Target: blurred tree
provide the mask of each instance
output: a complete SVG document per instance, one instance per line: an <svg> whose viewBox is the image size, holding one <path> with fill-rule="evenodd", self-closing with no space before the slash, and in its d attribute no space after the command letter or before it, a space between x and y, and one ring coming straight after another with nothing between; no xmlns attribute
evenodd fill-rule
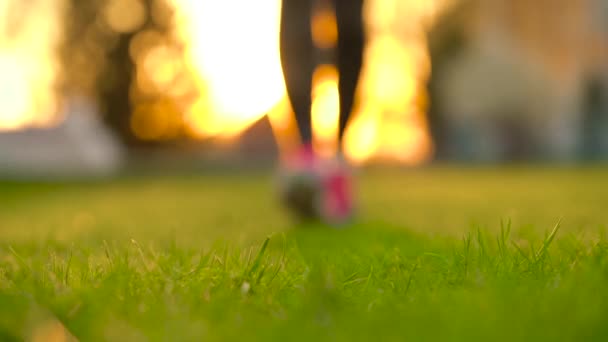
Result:
<svg viewBox="0 0 608 342"><path fill-rule="evenodd" d="M167 0L68 0L65 33L65 40L60 53L64 72L63 87L67 94L81 94L96 100L105 122L128 144L139 144L143 142L132 131L131 116L139 99L132 95L137 92L133 90L137 85L137 77L138 61L134 56L133 40L142 31L155 32L158 39L146 41L145 49L150 50L162 44L171 44L179 49L179 44L171 35L173 9ZM160 90L146 100L153 101L166 97Z"/></svg>

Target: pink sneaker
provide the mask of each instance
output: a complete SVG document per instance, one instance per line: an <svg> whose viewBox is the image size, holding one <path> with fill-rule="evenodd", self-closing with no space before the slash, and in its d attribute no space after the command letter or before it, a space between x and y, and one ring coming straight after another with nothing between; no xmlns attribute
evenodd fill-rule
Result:
<svg viewBox="0 0 608 342"><path fill-rule="evenodd" d="M328 162L324 168L322 177L323 183L323 193L321 209L321 216L324 221L333 225L339 225L347 223L352 220L354 212L354 200L352 185L352 177L348 168L343 161L337 159Z"/></svg>
<svg viewBox="0 0 608 342"><path fill-rule="evenodd" d="M310 146L305 146L284 162L279 175L279 187L281 199L289 210L297 217L304 220L320 220L333 225L339 225L347 222L353 217L353 200L350 175L344 163L336 159L328 160L322 159L315 155Z"/></svg>

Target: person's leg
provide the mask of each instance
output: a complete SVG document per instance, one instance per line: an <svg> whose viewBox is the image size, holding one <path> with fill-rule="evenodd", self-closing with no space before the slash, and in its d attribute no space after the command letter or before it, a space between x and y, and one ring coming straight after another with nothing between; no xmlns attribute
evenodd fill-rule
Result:
<svg viewBox="0 0 608 342"><path fill-rule="evenodd" d="M354 105L357 86L362 65L364 44L363 7L363 0L333 0L336 16L338 29L337 58L336 62L339 73L339 94L340 98L339 129L339 148L342 149L345 130ZM333 166L328 167L323 178L323 194L321 210L321 216L328 222L335 224L341 224L349 222L352 218L354 213L354 196L351 177L349 170L340 157L334 160Z"/></svg>
<svg viewBox="0 0 608 342"><path fill-rule="evenodd" d="M337 64L339 72L340 114L339 125L339 135L341 141L355 102L356 91L362 66L365 38L363 19L363 4L364 0L334 0L335 6L338 29Z"/></svg>
<svg viewBox="0 0 608 342"><path fill-rule="evenodd" d="M316 64L314 58L314 47L311 31L311 17L314 0L283 0L281 35L281 58L288 95L295 113L300 133L304 146L288 158L282 169L281 186L280 192L285 204L292 212L305 219L320 219L328 223L338 225L348 222L353 215L353 205L349 174L343 164L325 160L315 155L312 146L313 135L311 121L311 110L312 76ZM342 0L336 7L340 34L338 66L340 70L341 113L341 136L353 105L354 95L362 57L363 39L361 16L361 0ZM354 15L352 11L360 13Z"/></svg>
<svg viewBox="0 0 608 342"><path fill-rule="evenodd" d="M281 17L280 40L280 46L281 60L285 81L288 96L295 114L299 131L303 144L308 145L312 144L311 103L312 76L314 71L314 48L311 30L311 19L313 4L313 0L283 0Z"/></svg>
<svg viewBox="0 0 608 342"><path fill-rule="evenodd" d="M312 85L312 77L315 65L314 60L314 48L311 29L311 20L313 5L313 0L282 0L280 35L280 45L281 61L288 98L294 111L299 132L303 146L288 152L282 162L279 175L279 193L284 205L297 217L306 220L320 218L319 205L323 190L322 182L316 171L315 158L312 147L313 136L311 119Z"/></svg>

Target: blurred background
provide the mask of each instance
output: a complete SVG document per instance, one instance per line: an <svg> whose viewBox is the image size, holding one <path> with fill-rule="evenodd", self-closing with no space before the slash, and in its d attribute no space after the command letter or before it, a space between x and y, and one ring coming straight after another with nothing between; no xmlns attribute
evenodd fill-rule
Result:
<svg viewBox="0 0 608 342"><path fill-rule="evenodd" d="M286 98L280 65L278 39L281 0L0 0L0 175L19 175L111 174L138 165L170 166L225 161L270 162L297 142L292 112ZM356 164L386 163L412 166L437 161L488 162L533 161L569 162L608 160L608 2L604 0L367 0L365 13L368 41L356 112L347 130L344 144L347 157ZM311 25L320 63L314 78L313 125L317 150L330 156L337 149L337 72L331 63L337 32L332 8L321 0Z"/></svg>

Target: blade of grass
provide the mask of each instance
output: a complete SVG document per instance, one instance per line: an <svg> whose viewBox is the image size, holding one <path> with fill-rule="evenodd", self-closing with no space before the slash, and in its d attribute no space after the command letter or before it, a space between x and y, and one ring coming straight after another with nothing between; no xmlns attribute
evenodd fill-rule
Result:
<svg viewBox="0 0 608 342"><path fill-rule="evenodd" d="M71 268L71 264L73 256L73 251L71 248L70 251L68 259L64 276L64 283L67 287L68 284L70 268Z"/></svg>
<svg viewBox="0 0 608 342"><path fill-rule="evenodd" d="M532 263L531 259L529 257L518 244L511 240L511 243L525 260L529 262L527 263Z"/></svg>
<svg viewBox="0 0 608 342"><path fill-rule="evenodd" d="M546 255L547 251L549 247L553 241L561 225L562 219L563 218L560 218L549 235L547 236L543 242L542 246L541 246L536 254L535 258L535 262L537 263L541 261Z"/></svg>
<svg viewBox="0 0 608 342"><path fill-rule="evenodd" d="M22 257L16 252L12 246L9 246L8 248L11 253L17 260L20 265L24 268L29 270L30 268Z"/></svg>
<svg viewBox="0 0 608 342"><path fill-rule="evenodd" d="M260 250L256 256L252 265L248 273L249 277L250 276L256 272L260 266L262 261L262 259L266 250L270 240L270 237L267 237L261 247Z"/></svg>

